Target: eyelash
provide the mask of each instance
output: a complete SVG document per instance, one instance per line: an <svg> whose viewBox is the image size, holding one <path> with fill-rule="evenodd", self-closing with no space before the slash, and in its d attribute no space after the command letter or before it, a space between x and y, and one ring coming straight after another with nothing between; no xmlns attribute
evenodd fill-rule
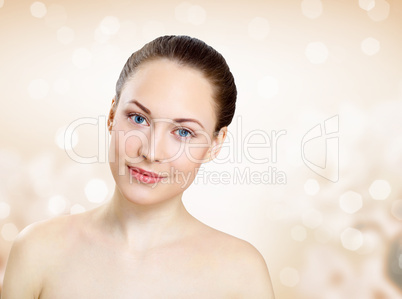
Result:
<svg viewBox="0 0 402 299"><path fill-rule="evenodd" d="M195 133L191 130L186 128L181 127L176 129L172 132L176 132L180 130L184 130L188 132L189 134L189 135L185 137L178 135L180 134L175 134L177 137L178 138L182 140L185 139L196 137Z"/></svg>
<svg viewBox="0 0 402 299"><path fill-rule="evenodd" d="M191 137L196 137L196 134L191 130L187 128L181 127L172 131L172 132L176 132L180 130L184 130L188 132L189 134L189 136L185 136L187 137L179 136L181 135L175 133L176 137L182 140L184 139L188 139L190 135ZM143 118L147 123L148 127L150 123L147 117L140 113L128 113L127 116L134 124L138 125L142 125L143 124L136 123L133 119L133 117L139 116Z"/></svg>
<svg viewBox="0 0 402 299"><path fill-rule="evenodd" d="M133 119L133 117L138 116L142 117L147 123L149 127L150 123L150 122L147 117L140 113L128 113L127 116L133 123L137 125L142 125L138 123L136 123Z"/></svg>

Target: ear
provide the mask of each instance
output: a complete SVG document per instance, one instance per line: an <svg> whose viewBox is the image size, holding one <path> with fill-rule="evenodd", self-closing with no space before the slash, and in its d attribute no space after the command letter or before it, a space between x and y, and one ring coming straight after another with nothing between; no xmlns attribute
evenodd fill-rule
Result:
<svg viewBox="0 0 402 299"><path fill-rule="evenodd" d="M112 128L114 125L115 117L115 113L117 108L115 98L115 96L112 100L111 107L110 109L107 123L109 132L111 132Z"/></svg>
<svg viewBox="0 0 402 299"><path fill-rule="evenodd" d="M222 127L216 136L214 136L214 138L210 148L207 153L207 155L205 161L205 162L209 162L216 158L218 155L226 138L227 134L227 127L225 126L226 127Z"/></svg>

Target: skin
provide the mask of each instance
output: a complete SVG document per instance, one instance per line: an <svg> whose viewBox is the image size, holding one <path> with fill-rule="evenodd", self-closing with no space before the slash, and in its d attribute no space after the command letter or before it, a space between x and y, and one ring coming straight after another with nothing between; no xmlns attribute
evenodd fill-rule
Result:
<svg viewBox="0 0 402 299"><path fill-rule="evenodd" d="M58 217L31 225L22 231L15 241L8 260L4 282L2 299L49 298L202 298L274 298L272 287L267 267L261 254L249 243L214 229L200 222L188 213L182 202L182 193L191 184L201 163L212 160L218 153L227 131L225 126L217 136L213 135L216 117L213 107L212 87L200 72L165 59L158 60L142 64L133 77L125 84L118 104L113 100L109 116L109 127L111 134L110 167L117 185L112 199L98 208L81 214ZM166 181L150 184L133 180L128 170L130 164L164 176ZM180 123L171 120L179 118L193 118L202 124L190 121ZM151 112L147 114L138 104L128 103L134 99ZM183 138L179 134L186 135L185 130L191 130L196 135ZM181 176L189 178L186 183Z"/></svg>

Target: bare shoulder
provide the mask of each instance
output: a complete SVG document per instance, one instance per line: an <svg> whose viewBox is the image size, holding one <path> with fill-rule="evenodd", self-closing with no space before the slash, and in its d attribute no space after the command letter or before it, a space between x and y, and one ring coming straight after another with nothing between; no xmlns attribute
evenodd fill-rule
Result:
<svg viewBox="0 0 402 299"><path fill-rule="evenodd" d="M15 239L8 258L3 285L3 298L22 298L39 298L43 280L45 273L54 261L54 257L64 248L66 232L70 231L66 229L78 219L73 216L64 216L34 223L28 226L21 231Z"/></svg>
<svg viewBox="0 0 402 299"><path fill-rule="evenodd" d="M14 242L13 247L22 248L29 247L31 252L37 256L40 256L40 252L44 252L46 256L58 249L62 248L66 246L69 238L77 235L78 222L82 221L80 215L67 215L36 222L28 226L21 231Z"/></svg>
<svg viewBox="0 0 402 299"><path fill-rule="evenodd" d="M273 299L274 295L271 281L267 265L263 256L253 245L246 241L220 231L209 227L205 228L206 235L204 243L209 245L212 253L215 257L219 266L217 267L219 274L227 278L225 281L232 290L236 298L256 298Z"/></svg>

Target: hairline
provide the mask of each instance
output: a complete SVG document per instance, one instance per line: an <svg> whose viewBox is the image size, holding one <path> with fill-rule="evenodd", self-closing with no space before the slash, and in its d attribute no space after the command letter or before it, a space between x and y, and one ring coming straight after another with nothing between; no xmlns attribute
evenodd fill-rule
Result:
<svg viewBox="0 0 402 299"><path fill-rule="evenodd" d="M214 133L218 133L221 128L216 128L219 122L218 118L218 114L219 106L217 98L217 91L218 89L216 85L213 81L212 78L208 78L205 72L194 64L195 63L186 62L182 60L175 57L172 57L160 55L156 55L145 58L141 63L136 66L126 79L124 83L119 90L120 94L116 93L115 98L116 103L115 108L116 110L120 100L120 96L126 85L135 75L139 70L148 64L160 60L165 60L170 61L175 63L181 67L186 67L196 71L205 79L209 82L212 90L212 96L211 94L212 101L212 105L213 111L215 115L215 119L216 125L215 123Z"/></svg>

